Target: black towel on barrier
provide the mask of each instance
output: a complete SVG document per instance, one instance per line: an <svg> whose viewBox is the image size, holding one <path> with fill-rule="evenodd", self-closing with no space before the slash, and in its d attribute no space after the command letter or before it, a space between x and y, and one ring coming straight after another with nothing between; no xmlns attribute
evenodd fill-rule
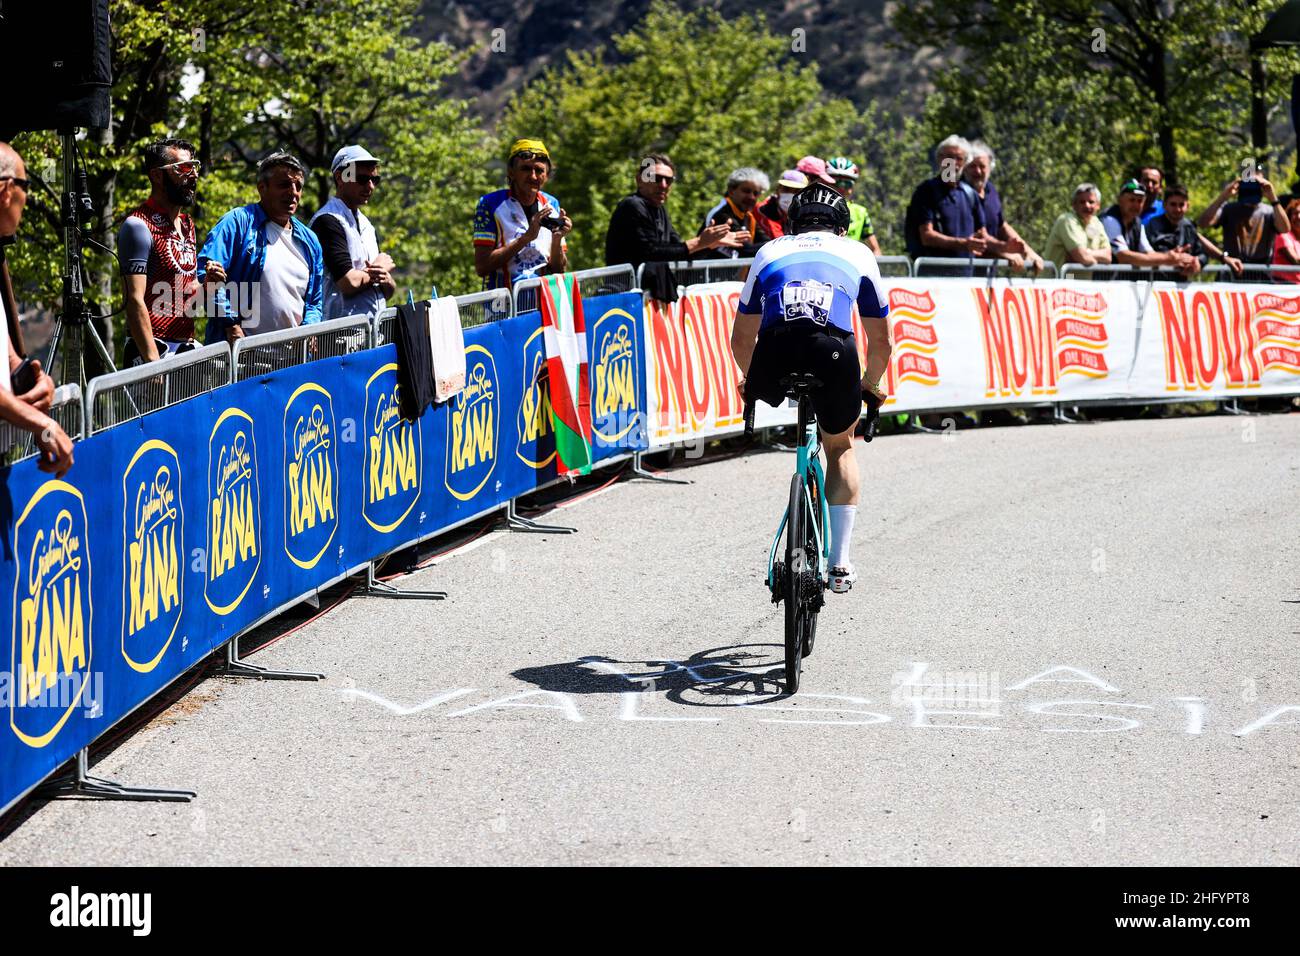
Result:
<svg viewBox="0 0 1300 956"><path fill-rule="evenodd" d="M666 303L676 302L678 298L676 277L668 262L645 262L641 282L643 288L653 299Z"/></svg>
<svg viewBox="0 0 1300 956"><path fill-rule="evenodd" d="M429 301L421 301L412 306L406 303L398 306L395 326L395 341L398 356L397 369L401 414L407 420L417 420L433 401L435 387L429 328Z"/></svg>

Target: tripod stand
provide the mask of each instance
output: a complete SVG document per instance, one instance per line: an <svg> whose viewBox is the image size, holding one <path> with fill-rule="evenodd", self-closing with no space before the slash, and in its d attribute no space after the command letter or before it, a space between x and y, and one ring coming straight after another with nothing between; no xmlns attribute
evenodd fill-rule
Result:
<svg viewBox="0 0 1300 956"><path fill-rule="evenodd" d="M82 257L83 236L81 226L94 215L92 200L87 190L85 170L77 170L75 131L61 128L58 132L62 148L63 192L61 199L61 224L64 240L64 271L62 275L62 310L55 323L50 343L49 360L52 365L61 343L64 347L62 380L72 381L71 368L76 368L76 381L84 393L87 381L85 359L87 339L107 371L114 371L116 367L93 323L85 302Z"/></svg>

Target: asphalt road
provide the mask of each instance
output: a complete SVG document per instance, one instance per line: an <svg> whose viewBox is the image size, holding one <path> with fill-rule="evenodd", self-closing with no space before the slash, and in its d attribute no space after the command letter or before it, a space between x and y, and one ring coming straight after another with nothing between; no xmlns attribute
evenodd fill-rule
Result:
<svg viewBox="0 0 1300 956"><path fill-rule="evenodd" d="M853 541L862 580L850 595L829 597L797 698L779 697L781 609L769 603L760 579L792 458L773 451L690 467L691 486L621 482L546 517L581 529L573 536L491 533L400 585L445 588L452 598L438 603L353 598L253 658L259 665L327 672L320 684L210 680L98 763L93 772L137 785L188 786L201 794L193 804L45 803L0 843L0 864L763 864L1300 864L1300 574L1296 551L1300 498L1300 414L1246 419L1211 417L890 437L857 449L867 486Z"/></svg>

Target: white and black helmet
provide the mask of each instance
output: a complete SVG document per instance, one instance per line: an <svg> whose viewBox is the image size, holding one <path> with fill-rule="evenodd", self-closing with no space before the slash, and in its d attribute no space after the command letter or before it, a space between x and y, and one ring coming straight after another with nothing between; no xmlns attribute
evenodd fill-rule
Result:
<svg viewBox="0 0 1300 956"><path fill-rule="evenodd" d="M837 190L821 183L813 183L799 192L792 200L788 213L792 233L797 234L818 227L847 231L851 218L847 202Z"/></svg>

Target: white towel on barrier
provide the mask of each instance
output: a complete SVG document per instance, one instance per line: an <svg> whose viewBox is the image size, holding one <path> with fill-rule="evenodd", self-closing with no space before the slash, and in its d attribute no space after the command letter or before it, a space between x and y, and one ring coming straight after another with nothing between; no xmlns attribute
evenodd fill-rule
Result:
<svg viewBox="0 0 1300 956"><path fill-rule="evenodd" d="M432 299L429 312L429 330L435 385L435 402L443 402L463 389L465 385L466 370L464 336L457 303L454 297Z"/></svg>

